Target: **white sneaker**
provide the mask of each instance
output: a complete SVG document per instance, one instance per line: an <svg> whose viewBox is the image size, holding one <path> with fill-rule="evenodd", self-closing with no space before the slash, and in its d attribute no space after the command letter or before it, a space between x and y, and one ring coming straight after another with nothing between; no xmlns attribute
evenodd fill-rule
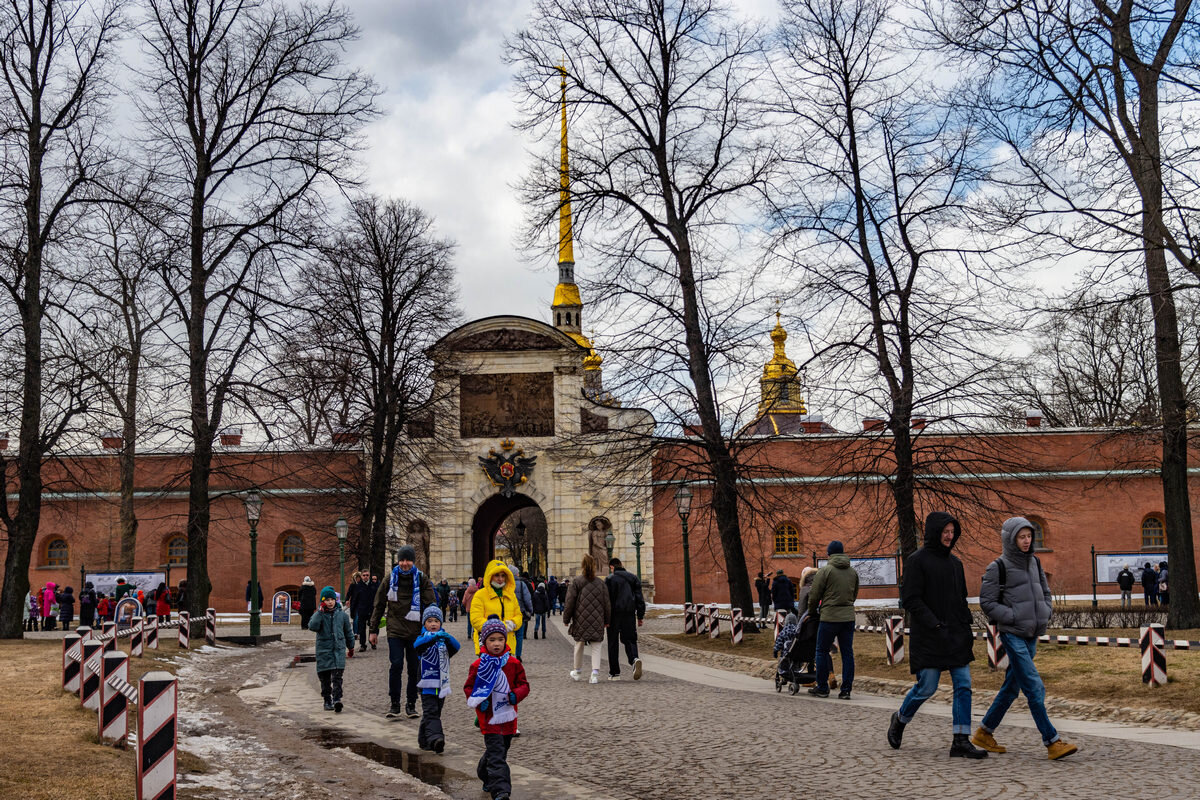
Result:
<svg viewBox="0 0 1200 800"><path fill-rule="evenodd" d="M598 672L592 672L589 679L589 684L597 684L599 681L599 677Z"/></svg>
<svg viewBox="0 0 1200 800"><path fill-rule="evenodd" d="M618 674L619 675L612 675L608 676L607 680L610 681L620 681L622 677Z"/></svg>
<svg viewBox="0 0 1200 800"><path fill-rule="evenodd" d="M570 671L570 676L572 680L577 681L581 680L581 674L579 670L574 670L574 669Z"/></svg>
<svg viewBox="0 0 1200 800"><path fill-rule="evenodd" d="M642 677L643 671L643 665L641 659L637 658L634 662L633 667L633 679L636 681Z"/></svg>

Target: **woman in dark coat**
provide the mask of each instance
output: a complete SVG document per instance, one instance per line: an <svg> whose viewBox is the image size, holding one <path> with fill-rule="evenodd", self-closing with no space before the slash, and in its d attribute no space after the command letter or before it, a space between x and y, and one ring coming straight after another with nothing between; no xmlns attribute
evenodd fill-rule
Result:
<svg viewBox="0 0 1200 800"><path fill-rule="evenodd" d="M92 627L95 620L95 616L97 601L96 593L92 581L87 581L79 596L80 612L80 626Z"/></svg>
<svg viewBox="0 0 1200 800"><path fill-rule="evenodd" d="M300 620L301 629L308 629L309 622L317 607L315 584L309 576L305 576L303 583L298 593Z"/></svg>
<svg viewBox="0 0 1200 800"><path fill-rule="evenodd" d="M611 602L606 583L596 576L596 564L592 554L584 554L582 561L582 574L574 577L568 588L563 613L563 623L568 626L568 632L574 640L574 667L570 673L573 680L580 681L584 646L590 643L592 647L591 659L592 669L589 683L598 684L602 650L601 646L611 617Z"/></svg>
<svg viewBox="0 0 1200 800"><path fill-rule="evenodd" d="M75 607L75 599L72 587L67 586L59 596L59 617L63 630L69 631L74 617Z"/></svg>

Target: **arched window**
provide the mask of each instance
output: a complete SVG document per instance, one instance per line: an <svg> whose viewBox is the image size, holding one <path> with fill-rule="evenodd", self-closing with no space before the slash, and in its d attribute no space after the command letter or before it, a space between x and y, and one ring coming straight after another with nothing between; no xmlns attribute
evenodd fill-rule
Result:
<svg viewBox="0 0 1200 800"><path fill-rule="evenodd" d="M66 540L61 538L55 538L48 541L46 547L46 557L45 562L46 566L67 567L69 560L69 549Z"/></svg>
<svg viewBox="0 0 1200 800"><path fill-rule="evenodd" d="M1032 526L1033 532L1033 550L1040 550L1046 549L1045 536L1045 524L1043 520L1037 517L1026 517Z"/></svg>
<svg viewBox="0 0 1200 800"><path fill-rule="evenodd" d="M774 535L775 537L775 555L792 555L800 553L800 540L798 529L793 525L789 523L782 523L776 527Z"/></svg>
<svg viewBox="0 0 1200 800"><path fill-rule="evenodd" d="M166 563L173 565L185 565L187 561L188 550L186 537L177 535L170 538L166 545Z"/></svg>
<svg viewBox="0 0 1200 800"><path fill-rule="evenodd" d="M285 532L279 543L279 562L286 564L299 564L305 562L305 549L304 542L301 536L294 532Z"/></svg>
<svg viewBox="0 0 1200 800"><path fill-rule="evenodd" d="M1166 546L1165 524L1162 518L1152 514L1144 519L1141 526L1141 548L1146 549L1158 549Z"/></svg>

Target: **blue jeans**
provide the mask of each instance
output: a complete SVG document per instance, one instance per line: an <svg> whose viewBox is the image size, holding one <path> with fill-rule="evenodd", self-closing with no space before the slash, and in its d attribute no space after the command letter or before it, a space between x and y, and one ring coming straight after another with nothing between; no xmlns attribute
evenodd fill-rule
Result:
<svg viewBox="0 0 1200 800"><path fill-rule="evenodd" d="M990 733L998 727L1009 708L1020 692L1024 692L1032 716L1046 747L1059 739L1059 735L1049 719L1045 706L1045 690L1043 682L1034 664L1036 649L1036 638L1027 639L1013 634L1001 632L999 637L1007 650L1009 665L1004 682L982 721L982 727Z"/></svg>
<svg viewBox="0 0 1200 800"><path fill-rule="evenodd" d="M515 632L516 645L515 654L518 661L520 661L522 652L526 629L528 625L528 621L523 619L522 625Z"/></svg>
<svg viewBox="0 0 1200 800"><path fill-rule="evenodd" d="M818 689L828 691L828 678L832 668L832 660L830 654L830 646L836 638L840 651L842 663L842 681L841 692L851 692L855 671L853 648L854 622L821 622L819 624L816 642L816 662L817 674L816 679Z"/></svg>
<svg viewBox="0 0 1200 800"><path fill-rule="evenodd" d="M546 633L546 613L535 614L534 635L537 636L540 630L541 635L544 637Z"/></svg>
<svg viewBox="0 0 1200 800"><path fill-rule="evenodd" d="M952 733L957 734L971 734L971 678L968 666L949 668L953 689L952 714ZM899 721L906 724L913 718L920 706L936 692L942 670L937 668L924 668L917 673L916 682L903 701L898 714Z"/></svg>

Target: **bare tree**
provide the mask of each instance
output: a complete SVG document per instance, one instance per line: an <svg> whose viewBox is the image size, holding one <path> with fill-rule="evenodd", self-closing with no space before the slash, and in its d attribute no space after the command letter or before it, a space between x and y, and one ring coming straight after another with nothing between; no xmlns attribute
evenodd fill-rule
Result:
<svg viewBox="0 0 1200 800"><path fill-rule="evenodd" d="M1173 270L1200 277L1199 234L1195 223L1200 189L1195 148L1187 136L1200 79L1195 47L1200 29L1191 1L1079 0L1014 4L950 0L943 5L927 4L927 18L936 42L962 58L967 70L978 70L980 89L974 99L1000 144L1014 154L1009 210L1014 221L1030 225L1049 215L1071 214L1081 224L1066 238L1070 245L1089 252L1117 253L1117 264L1140 263L1154 322L1155 366L1161 420L1164 509L1173 587L1169 625L1185 629L1200 624L1187 468L1187 395L1183 377L1176 293L1180 287Z"/></svg>
<svg viewBox="0 0 1200 800"><path fill-rule="evenodd" d="M15 510L0 502L0 520L9 536L0 606L0 638L21 638L21 606L29 585L28 570L41 515L42 462L80 408L78 391L68 391L55 397L57 415L47 414L44 339L47 313L53 313L57 301L50 266L56 258L67 258L64 249L74 223L85 210L96 181L109 163L100 127L107 92L106 69L120 27L116 3L85 4L60 0L9 0L0 5L0 142L4 156L0 161L0 248L4 263L0 279L19 316L21 349L20 426L15 475L17 498Z"/></svg>
<svg viewBox="0 0 1200 800"><path fill-rule="evenodd" d="M347 11L337 4L176 0L147 0L143 39L151 61L144 78L146 98L142 105L148 147L168 188L162 205L179 210L168 224L170 234L185 245L185 255L166 269L163 278L182 323L178 345L186 357L189 400L188 433L192 448L188 521L188 577L193 618L201 617L211 590L207 561L210 508L209 485L215 436L244 388L239 379L238 367L256 347L261 330L286 294L282 280L283 262L305 244L321 215L321 192L347 179L362 124L371 115L375 91L369 79L343 66L344 49L357 36Z"/></svg>
<svg viewBox="0 0 1200 800"><path fill-rule="evenodd" d="M738 466L726 436L735 425L722 408L723 371L729 370L748 327L737 313L748 306L753 292L729 265L737 253L736 233L773 165L773 153L759 137L756 82L765 63L758 29L735 21L724 4L710 0L537 0L529 26L508 41L508 59L516 65L524 128L550 134L557 119L561 73L574 115L570 192L583 237L599 255L602 275L585 285L597 292L600 307L621 305L624 324L608 351L650 367L659 384L647 392L670 400L662 406L699 435L689 441L701 453L701 472L686 477L711 483L712 510L720 536L732 603L752 615L753 599L743 550L737 498ZM533 241L552 224L561 207L559 163L553 158L539 163L522 188L533 209Z"/></svg>

